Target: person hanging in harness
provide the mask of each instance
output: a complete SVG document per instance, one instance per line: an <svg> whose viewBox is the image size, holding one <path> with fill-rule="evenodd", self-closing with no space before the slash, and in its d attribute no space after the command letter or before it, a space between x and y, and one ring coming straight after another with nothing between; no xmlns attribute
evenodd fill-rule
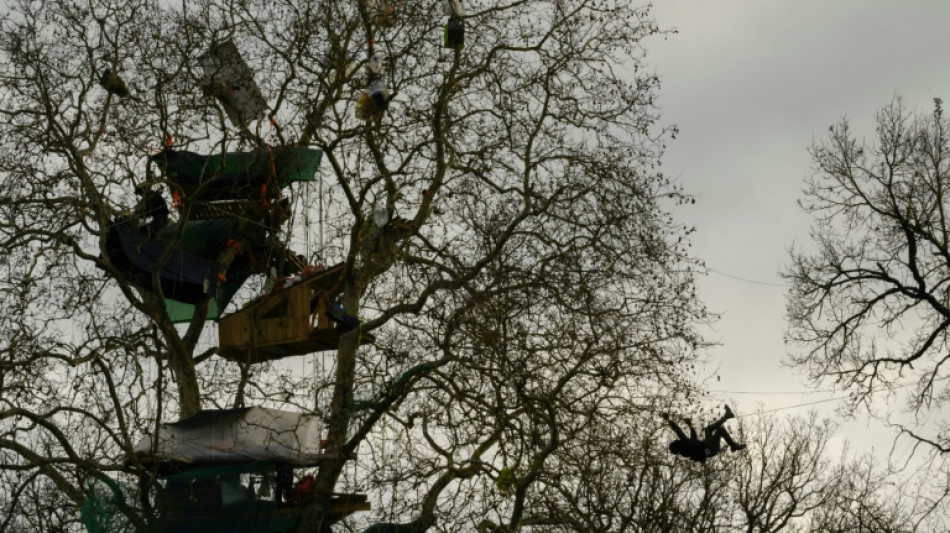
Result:
<svg viewBox="0 0 950 533"><path fill-rule="evenodd" d="M735 416L727 404L724 416L715 422L705 427L703 431L703 438L699 439L690 419L684 419L690 431L688 436L677 423L672 420L669 414L663 412L662 417L676 434L678 438L669 444L669 451L673 454L688 458L697 462L703 462L708 458L715 456L721 451L721 440L726 442L732 452L739 451L745 449L746 445L735 442L724 426L725 422Z"/></svg>

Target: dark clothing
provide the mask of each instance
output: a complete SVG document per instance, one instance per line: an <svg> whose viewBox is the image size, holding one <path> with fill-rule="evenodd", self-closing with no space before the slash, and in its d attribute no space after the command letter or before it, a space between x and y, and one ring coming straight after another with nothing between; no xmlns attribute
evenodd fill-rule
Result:
<svg viewBox="0 0 950 533"><path fill-rule="evenodd" d="M705 427L703 431L703 438L699 439L695 429L689 420L685 420L691 434L687 436L680 426L668 418L665 419L678 438L669 444L670 452L697 462L703 462L708 458L715 456L721 451L721 440L725 441L732 451L737 451L745 448L745 445L737 443L733 440L727 430L723 427L725 422L734 416L728 409L726 415L715 422Z"/></svg>
<svg viewBox="0 0 950 533"><path fill-rule="evenodd" d="M338 324L337 329L340 333L344 333L353 330L361 324L361 320L357 317L346 312L346 310L338 300L336 300L329 303L326 312L326 314L330 320Z"/></svg>
<svg viewBox="0 0 950 533"><path fill-rule="evenodd" d="M148 220L148 224L143 228L147 228L147 238L157 235L158 231L167 225L169 221L169 211L166 202L160 193L146 188L141 189L137 188L136 193L140 195L141 199L135 208L135 213L143 219Z"/></svg>
<svg viewBox="0 0 950 533"><path fill-rule="evenodd" d="M704 462L706 458L711 456L712 454L707 452L707 449L704 442L695 437L688 439L678 439L683 444L675 453L697 462Z"/></svg>
<svg viewBox="0 0 950 533"><path fill-rule="evenodd" d="M293 501L293 495L292 491L293 487L293 469L289 466L284 465L279 467L276 469L275 498L278 503Z"/></svg>

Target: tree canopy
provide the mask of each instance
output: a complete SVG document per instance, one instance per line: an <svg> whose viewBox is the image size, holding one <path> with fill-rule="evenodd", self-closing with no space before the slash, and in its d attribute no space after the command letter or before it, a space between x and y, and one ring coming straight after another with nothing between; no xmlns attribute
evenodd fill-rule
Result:
<svg viewBox="0 0 950 533"><path fill-rule="evenodd" d="M899 98L876 114L876 135L869 141L860 141L845 120L830 128L827 139L811 148L816 168L807 186L802 206L816 219L812 235L814 251L793 251L792 264L785 274L792 286L789 298L789 339L802 350L792 354L792 361L806 369L814 379L831 383L851 393L852 404L873 406L876 393L890 393L905 399L907 408L919 420L929 420L926 432L915 425L902 427L902 432L943 452L950 450L946 437L947 421L938 414L947 398L946 371L949 317L947 286L950 279L950 253L946 215L948 207L948 124L940 99L936 99L931 114L911 112Z"/></svg>
<svg viewBox="0 0 950 533"><path fill-rule="evenodd" d="M268 441L275 423L306 419L310 447L269 457L320 456L298 515L273 529L320 532L722 530L917 528L941 500L903 500L869 460L834 465L824 458L834 428L813 417L783 424L762 418L735 428L750 450L699 466L667 456L659 411L686 410L699 391L692 370L706 344L697 326L710 319L695 292L689 229L669 212L676 203L690 200L659 168L664 144L676 131L661 125L655 101L660 80L645 63L649 39L663 35L647 8L609 0L202 0L178 5L150 0L12 0L0 21L0 531L159 530L176 490L190 502L210 485L221 501L232 472L186 470L156 482L169 465L146 459L164 434L188 435L206 421L247 415L255 425L242 435ZM804 255L792 275L793 338L811 346L814 369L869 387L936 352L940 334L900 361L870 362L856 368L821 365L819 355L861 337L817 336L815 316L839 311L815 294L854 279L848 270L829 285ZM221 348L232 318L262 302L284 302L277 286L310 288L340 300L303 299L304 313L319 315L325 337L284 357ZM915 313L945 281L929 255L926 266L911 252L907 275L913 282L887 293L885 310L896 310L891 298L920 296ZM901 112L884 121L902 133L884 135L881 156L896 170L911 161L926 175L926 159L899 147L905 131ZM940 107L913 140L942 169L943 124ZM856 161L844 130L832 132L843 144L816 150L816 158L834 177L836 149ZM373 510L349 515L334 508L365 494ZM916 235L918 210L883 235ZM907 185L884 188L906 216ZM814 205L844 214L856 201ZM280 435L281 447L293 442L304 422ZM900 265L901 251L874 259L886 266ZM252 465L255 474L274 473L267 462ZM931 385L939 384L940 361L931 366ZM816 184L814 199L835 189Z"/></svg>
<svg viewBox="0 0 950 533"><path fill-rule="evenodd" d="M658 168L668 130L657 125L657 77L646 68L641 42L661 32L645 7L611 1L474 2L448 6L449 17L464 25L464 46L444 35L446 20L434 2L218 0L170 4L146 0L11 2L0 31L0 257L2 306L0 350L0 460L6 494L36 496L0 498L7 516L60 524L74 522L89 482L149 474L148 466L129 459L134 444L164 422L212 408L264 405L322 416L328 459L315 471L314 502L297 527L304 532L328 527L330 493L363 487L374 503L377 517L407 531L468 529L479 525L498 531L565 520L581 511L567 495L588 473L587 458L607 455L624 430L651 417L650 406L692 388L688 370L704 342L693 328L707 317L694 292L688 233L667 211L683 194ZM178 229L148 275L134 276L111 255L110 232L130 220L144 232L150 211L137 208L136 187L157 192L170 204L178 183L151 160L168 149L203 154L270 152L293 146L321 151L320 184L292 184L273 200L289 211L267 219L234 215L253 250L228 253L257 267L226 313L259 292L269 267L301 253L305 263L344 264L340 306L363 323L341 336L335 352L265 364L236 363L216 356L215 324L205 319L212 298L198 298L190 323L174 324L158 267L168 264L202 202L189 197L169 216ZM227 46L238 50L255 83L217 84L206 59ZM136 527L146 527L150 517L131 508L121 510Z"/></svg>

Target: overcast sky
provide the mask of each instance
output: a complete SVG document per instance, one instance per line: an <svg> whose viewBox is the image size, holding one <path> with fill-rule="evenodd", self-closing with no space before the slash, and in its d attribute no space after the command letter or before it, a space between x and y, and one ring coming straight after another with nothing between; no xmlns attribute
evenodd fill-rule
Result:
<svg viewBox="0 0 950 533"><path fill-rule="evenodd" d="M900 94L909 107L928 112L935 96L950 100L950 1L822 0L656 0L654 16L661 27L678 29L678 34L646 42L649 63L663 79L660 102L665 123L679 125L681 134L670 145L663 161L666 174L676 177L697 199L697 204L677 213L684 222L697 226L693 250L714 272L700 280L701 295L711 310L723 316L708 334L722 345L712 350L708 374L715 376L708 384L709 389L734 392L720 394L748 413L761 403L767 408L789 406L828 397L823 395L742 394L738 392L806 390L804 375L782 365L785 291L778 273L787 262L790 245L808 246L809 220L795 204L812 167L807 151L813 140L823 138L830 125L846 115L858 136L873 137L873 113ZM859 420L846 425L845 435L860 440L868 430L881 437L889 432ZM808 412L806 406L783 413Z"/></svg>

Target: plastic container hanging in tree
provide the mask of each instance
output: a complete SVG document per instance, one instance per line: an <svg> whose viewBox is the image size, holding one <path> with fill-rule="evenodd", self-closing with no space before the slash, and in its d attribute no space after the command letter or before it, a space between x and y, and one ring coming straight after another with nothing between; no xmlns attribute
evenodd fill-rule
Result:
<svg viewBox="0 0 950 533"><path fill-rule="evenodd" d="M444 28L444 47L448 48L459 49L464 47L465 25L463 19L452 16L448 21Z"/></svg>

